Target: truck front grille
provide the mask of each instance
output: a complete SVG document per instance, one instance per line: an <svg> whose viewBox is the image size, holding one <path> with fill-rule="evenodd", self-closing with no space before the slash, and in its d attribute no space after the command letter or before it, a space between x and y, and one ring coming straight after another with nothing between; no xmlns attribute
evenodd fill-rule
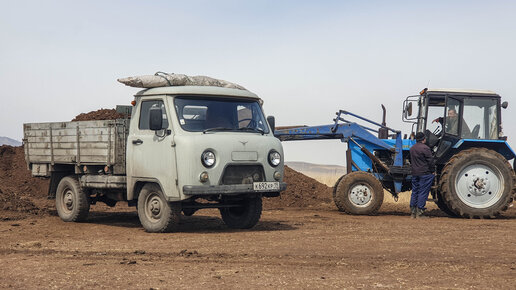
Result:
<svg viewBox="0 0 516 290"><path fill-rule="evenodd" d="M221 182L221 184L225 185L242 184L251 184L255 182L265 181L265 176L263 168L261 165L228 165L225 169Z"/></svg>

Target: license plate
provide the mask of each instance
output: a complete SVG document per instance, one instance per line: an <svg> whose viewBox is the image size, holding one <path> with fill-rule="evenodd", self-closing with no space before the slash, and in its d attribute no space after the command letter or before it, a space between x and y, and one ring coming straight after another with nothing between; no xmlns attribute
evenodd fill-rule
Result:
<svg viewBox="0 0 516 290"><path fill-rule="evenodd" d="M256 191L263 191L278 190L280 189L279 184L279 182L254 182L253 185L253 189Z"/></svg>

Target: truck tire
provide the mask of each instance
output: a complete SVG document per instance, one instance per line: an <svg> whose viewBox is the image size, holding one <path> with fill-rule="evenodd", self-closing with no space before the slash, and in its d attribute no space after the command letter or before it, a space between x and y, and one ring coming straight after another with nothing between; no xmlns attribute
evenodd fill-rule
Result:
<svg viewBox="0 0 516 290"><path fill-rule="evenodd" d="M230 228L237 229L247 229L251 228L256 225L259 220L261 216L262 210L262 196L258 197L252 197L244 198L243 202L241 207L221 208L219 210L221 214L222 219L226 225Z"/></svg>
<svg viewBox="0 0 516 290"><path fill-rule="evenodd" d="M72 176L68 176L61 179L58 185L56 193L56 209L60 218L66 222L77 222L84 221L88 215L90 207L90 198L86 191L82 189L77 179Z"/></svg>
<svg viewBox="0 0 516 290"><path fill-rule="evenodd" d="M163 232L170 232L176 230L179 224L181 215L181 207L180 203L169 203L166 199L160 187L156 184L145 184L141 190L138 197L138 204L137 208L140 221L145 230L152 233Z"/></svg>
<svg viewBox="0 0 516 290"><path fill-rule="evenodd" d="M334 201L339 211L345 212L349 214L360 215L368 215L375 214L383 203L384 195L382 184L376 177L369 173L358 171L342 176L339 180L334 188Z"/></svg>
<svg viewBox="0 0 516 290"><path fill-rule="evenodd" d="M468 218L492 218L498 216L509 207L513 200L516 193L516 176L508 161L500 154L492 150L484 148L471 148L458 153L451 158L444 167L440 181L439 188L442 194L444 202L451 211L458 216Z"/></svg>

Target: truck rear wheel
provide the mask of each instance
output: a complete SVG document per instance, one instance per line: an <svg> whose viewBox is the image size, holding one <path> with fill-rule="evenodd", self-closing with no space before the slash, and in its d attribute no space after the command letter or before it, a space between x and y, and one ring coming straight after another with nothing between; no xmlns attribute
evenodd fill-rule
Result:
<svg viewBox="0 0 516 290"><path fill-rule="evenodd" d="M224 222L228 227L236 229L247 229L251 228L256 225L259 220L261 216L262 208L262 197L248 197L243 199L240 206L238 207L220 208L221 217Z"/></svg>
<svg viewBox="0 0 516 290"><path fill-rule="evenodd" d="M90 202L89 195L81 188L79 183L75 177L69 176L62 178L58 185L56 193L56 209L60 218L66 222L77 222L84 221L88 215L90 207Z"/></svg>
<svg viewBox="0 0 516 290"><path fill-rule="evenodd" d="M170 232L176 229L180 221L181 207L179 203L169 203L166 199L160 187L155 184L145 184L140 192L138 199L138 207L137 205L139 219L142 225L147 232Z"/></svg>
<svg viewBox="0 0 516 290"><path fill-rule="evenodd" d="M368 215L376 213L382 204L384 197L384 193L382 185L378 179L369 173L357 171L343 176L339 179L334 187L333 198L338 210L349 214L362 215Z"/></svg>
<svg viewBox="0 0 516 290"><path fill-rule="evenodd" d="M516 192L516 176L512 168L506 159L500 154L492 150L484 148L472 148L463 151L457 154L450 159L443 169L439 185L443 198L444 202L451 211L459 216L469 218L491 218L500 215L503 211L507 210L513 199Z"/></svg>

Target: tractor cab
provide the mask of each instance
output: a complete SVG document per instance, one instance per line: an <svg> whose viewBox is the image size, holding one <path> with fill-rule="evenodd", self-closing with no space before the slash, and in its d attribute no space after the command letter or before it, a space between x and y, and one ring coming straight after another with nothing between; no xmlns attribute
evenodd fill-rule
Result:
<svg viewBox="0 0 516 290"><path fill-rule="evenodd" d="M437 159L447 159L449 151L462 140L476 141L485 140L504 140L502 135L500 107L507 108L507 102L501 103L501 97L492 91L478 90L432 89L423 89L419 95L407 97L404 103L403 121L413 123L413 132L424 132L427 137L427 143L434 151ZM417 106L417 113L412 107Z"/></svg>

